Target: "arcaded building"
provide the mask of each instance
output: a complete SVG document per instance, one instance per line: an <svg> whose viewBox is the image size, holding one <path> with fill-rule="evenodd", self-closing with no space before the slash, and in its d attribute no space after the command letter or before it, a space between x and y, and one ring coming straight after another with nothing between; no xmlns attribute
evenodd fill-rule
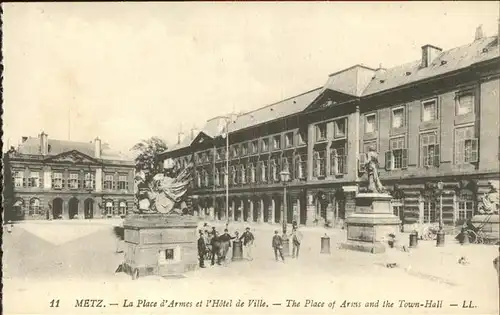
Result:
<svg viewBox="0 0 500 315"><path fill-rule="evenodd" d="M4 191L6 217L16 220L25 219L85 219L118 217L123 216L132 211L134 204L134 161L129 160L114 152L98 138L88 143L50 139L43 131L38 137L23 137L22 142L17 148L13 148L4 155L5 171L4 182L5 186Z"/></svg>
<svg viewBox="0 0 500 315"><path fill-rule="evenodd" d="M441 208L445 225L457 224L475 214L478 199L488 190L488 180L499 179L500 147L499 118L500 68L498 36L485 37L479 28L470 41L462 46L445 50L433 45L422 45L419 56L412 62L386 69L356 65L330 75L325 85L250 112L209 119L201 131L193 131L189 137L179 136L178 144L163 154L162 159L171 159L181 165L194 161L193 203L200 216L221 220L276 223L281 222L284 190L278 174L283 170L290 171L291 179L287 184L287 219L304 225L327 224L333 226L341 223L354 209L354 198L366 180L362 159L370 146L379 152L381 179L393 196L393 212L407 225L437 223ZM228 169L226 165L226 128L229 135ZM228 186L229 204L226 214L226 182ZM437 189L437 182L445 184L442 191Z"/></svg>

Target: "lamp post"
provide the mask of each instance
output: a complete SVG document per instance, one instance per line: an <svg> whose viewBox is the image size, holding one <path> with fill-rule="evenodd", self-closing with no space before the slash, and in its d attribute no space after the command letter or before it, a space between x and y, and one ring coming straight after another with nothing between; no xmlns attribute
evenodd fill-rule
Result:
<svg viewBox="0 0 500 315"><path fill-rule="evenodd" d="M438 182L437 185L437 192L439 196L439 230L437 234L436 241L436 246L440 247L444 246L445 240L445 234L443 230L443 219L442 202L443 186L444 186L443 182Z"/></svg>
<svg viewBox="0 0 500 315"><path fill-rule="evenodd" d="M226 224L228 224L229 220L229 126L231 122L231 120L234 120L232 116L226 116L228 117L224 117L225 121L225 133L223 133L222 137L225 138L226 142L225 158L226 166L225 177L226 199Z"/></svg>
<svg viewBox="0 0 500 315"><path fill-rule="evenodd" d="M290 172L285 170L285 171L280 172L280 178L283 184L284 190L282 212L283 210L282 219L282 227L283 237L282 235L283 243L283 255L285 256L289 256L290 251L289 246L289 242L287 234L287 182L289 181L290 177Z"/></svg>

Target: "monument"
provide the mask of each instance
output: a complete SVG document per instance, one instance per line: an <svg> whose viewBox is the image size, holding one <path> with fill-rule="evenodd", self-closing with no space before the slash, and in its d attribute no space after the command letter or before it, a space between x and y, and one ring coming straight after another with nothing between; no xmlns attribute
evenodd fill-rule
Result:
<svg viewBox="0 0 500 315"><path fill-rule="evenodd" d="M378 155L373 148L370 148L365 159L365 167L368 177L368 185L363 192L358 193L355 198L355 210L345 221L347 228L347 241L341 244L341 248L346 249L375 253L384 253L388 242L399 234L399 230L400 220L392 212L391 202L392 196L388 194L380 181L378 171Z"/></svg>
<svg viewBox="0 0 500 315"><path fill-rule="evenodd" d="M500 222L499 209L500 211L499 190L500 182L497 180L493 181L489 181L489 192L483 195L478 205L478 210L479 214L475 215L471 220L472 224L477 228L480 228L489 243L498 243L500 236Z"/></svg>
<svg viewBox="0 0 500 315"><path fill-rule="evenodd" d="M197 244L197 220L190 213L182 201L186 195L191 178L191 165L177 174L173 165L167 164L164 173L158 174L153 177L150 183L146 183L145 176L139 172L137 177L138 187L136 213L126 218L123 222L125 247L125 259L117 271L122 271L132 276L132 280L146 275L171 276L182 276L185 272L195 269L198 263Z"/></svg>

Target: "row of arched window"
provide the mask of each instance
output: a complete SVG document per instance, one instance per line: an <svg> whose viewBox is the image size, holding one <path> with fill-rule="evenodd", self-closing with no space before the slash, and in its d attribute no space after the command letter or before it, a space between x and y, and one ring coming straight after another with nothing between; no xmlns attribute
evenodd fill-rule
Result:
<svg viewBox="0 0 500 315"><path fill-rule="evenodd" d="M292 163L292 157L287 157L280 159L274 159L245 164L231 165L227 175L225 166L217 166L213 172L208 169L197 169L195 172L195 183L197 188L214 186L219 187L226 186L229 179L229 185L234 185L254 183L271 183L280 181L280 171L289 171L291 179L305 179L306 171L306 162L304 157L300 155L296 155Z"/></svg>

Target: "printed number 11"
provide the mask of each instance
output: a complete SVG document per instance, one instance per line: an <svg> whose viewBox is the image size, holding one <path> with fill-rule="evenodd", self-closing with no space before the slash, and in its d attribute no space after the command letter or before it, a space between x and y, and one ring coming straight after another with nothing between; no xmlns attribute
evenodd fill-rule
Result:
<svg viewBox="0 0 500 315"><path fill-rule="evenodd" d="M51 300L50 305L50 307L59 307L59 299L55 300L53 300L55 299Z"/></svg>

